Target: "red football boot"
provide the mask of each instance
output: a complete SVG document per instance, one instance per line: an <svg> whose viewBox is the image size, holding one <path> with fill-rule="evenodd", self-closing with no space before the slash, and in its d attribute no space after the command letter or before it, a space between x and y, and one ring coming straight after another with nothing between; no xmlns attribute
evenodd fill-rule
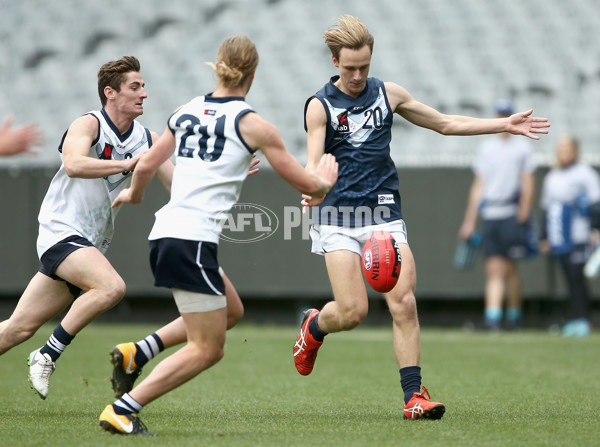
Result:
<svg viewBox="0 0 600 447"><path fill-rule="evenodd" d="M302 375L308 375L312 372L318 351L323 342L315 340L308 329L310 323L319 312L317 309L310 309L304 312L304 317L298 337L294 346L293 353L295 365L298 372Z"/></svg>
<svg viewBox="0 0 600 447"><path fill-rule="evenodd" d="M423 392L421 393L415 392L409 402L404 405L404 419L441 419L445 411L445 407L443 403L436 402L432 402L427 388L423 386Z"/></svg>

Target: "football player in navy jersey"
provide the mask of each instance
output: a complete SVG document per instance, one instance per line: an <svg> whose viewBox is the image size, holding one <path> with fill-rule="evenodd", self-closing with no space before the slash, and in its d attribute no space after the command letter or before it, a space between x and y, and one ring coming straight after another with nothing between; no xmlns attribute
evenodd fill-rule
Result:
<svg viewBox="0 0 600 447"><path fill-rule="evenodd" d="M393 344L404 396L404 417L410 419L440 419L446 410L442 403L432 402L426 388L421 393L420 332L414 291L416 283L415 260L407 242L407 234L401 211L397 172L390 154L392 117L395 112L412 123L445 135L472 135L507 132L537 139L539 133L545 134L549 125L546 118L532 118L532 110L501 119L478 119L466 116L446 115L414 99L406 89L397 84L369 77L374 39L362 22L351 16L342 16L325 33L324 37L332 55L332 61L338 72L323 88L308 100L305 109L305 125L307 133L308 169L313 169L323 154L332 153L340 164L338 182L324 199L303 195L303 206L313 206L312 251L324 255L334 299L326 304L321 310L311 309L307 311L293 350L296 367L300 374L307 375L312 371L317 354L326 334L350 330L359 325L368 313L368 297L361 270L362 247L371 233L377 230L386 230L394 236L401 252L402 266L399 281L393 290L384 295L393 319Z"/></svg>
<svg viewBox="0 0 600 447"><path fill-rule="evenodd" d="M255 45L245 36L235 36L225 40L219 48L214 68L218 77L217 87L212 93L194 98L176 110L169 119L167 127L152 151L142 157L134 172L131 187L122 191L112 204L140 203L144 190L161 164L175 152L176 161L169 203L156 213L156 219L150 235L150 259L156 286L170 288L181 317L160 331L175 336L185 333L187 343L174 353L160 362L146 378L102 411L98 420L103 429L118 434L150 434L137 416L144 406L195 377L218 362L223 356L229 313L226 293L227 285L222 277L217 255L219 238L226 218L238 199L254 153L260 149L277 173L300 192L321 197L331 190L337 179L337 163L331 154L323 154L311 170L306 170L287 150L279 131L252 109L244 99L252 85L259 57ZM123 348L132 361L129 365L132 373L136 369L138 358L135 351L161 351L158 336L141 343L118 345L117 350Z"/></svg>

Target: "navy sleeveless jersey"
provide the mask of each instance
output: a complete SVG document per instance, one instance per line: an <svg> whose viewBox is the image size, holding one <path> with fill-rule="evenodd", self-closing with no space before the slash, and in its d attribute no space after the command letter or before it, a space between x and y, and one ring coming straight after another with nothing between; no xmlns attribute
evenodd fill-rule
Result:
<svg viewBox="0 0 600 447"><path fill-rule="evenodd" d="M400 196L398 190L398 174L390 154L391 129L393 120L393 113L388 102L383 81L368 77L365 88L356 99L345 94L334 85L339 76L334 76L327 84L306 102L306 106L315 97L321 101L327 114L327 125L325 141L325 152L333 154L339 164L338 181L318 208L313 210L313 218L315 223L352 227L379 224L402 218Z"/></svg>

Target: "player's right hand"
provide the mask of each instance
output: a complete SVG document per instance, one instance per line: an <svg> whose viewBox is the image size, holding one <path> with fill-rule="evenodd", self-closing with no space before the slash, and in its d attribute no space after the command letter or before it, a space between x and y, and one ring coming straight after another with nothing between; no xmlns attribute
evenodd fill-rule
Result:
<svg viewBox="0 0 600 447"><path fill-rule="evenodd" d="M141 158L144 154L145 153L141 153L129 159L124 160L125 164L125 167L124 172L131 171L133 171L135 167Z"/></svg>
<svg viewBox="0 0 600 447"><path fill-rule="evenodd" d="M327 191L331 190L331 189L335 184L337 180L338 176L338 164L335 157L331 154L323 154L315 171L321 178L327 186Z"/></svg>

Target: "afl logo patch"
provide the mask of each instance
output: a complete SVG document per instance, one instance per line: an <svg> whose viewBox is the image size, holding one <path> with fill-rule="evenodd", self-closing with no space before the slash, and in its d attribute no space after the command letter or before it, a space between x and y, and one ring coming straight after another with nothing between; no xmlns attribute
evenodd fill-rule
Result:
<svg viewBox="0 0 600 447"><path fill-rule="evenodd" d="M365 250L365 251L363 255L363 259L364 269L368 271L369 270L371 269L372 265L372 254L370 249Z"/></svg>
<svg viewBox="0 0 600 447"><path fill-rule="evenodd" d="M378 197L378 204L393 204L394 202L394 198L393 194L379 194Z"/></svg>

